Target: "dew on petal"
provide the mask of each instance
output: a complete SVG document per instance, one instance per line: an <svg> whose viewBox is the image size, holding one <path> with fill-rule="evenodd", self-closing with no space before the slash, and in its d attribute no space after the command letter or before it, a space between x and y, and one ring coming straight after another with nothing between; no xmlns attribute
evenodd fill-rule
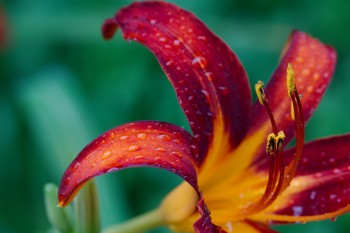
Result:
<svg viewBox="0 0 350 233"><path fill-rule="evenodd" d="M200 91L207 97L211 96L210 95L209 92L203 89Z"/></svg>
<svg viewBox="0 0 350 233"><path fill-rule="evenodd" d="M63 185L68 185L70 181L70 177L66 177L68 178L65 178L63 182L65 184Z"/></svg>
<svg viewBox="0 0 350 233"><path fill-rule="evenodd" d="M141 148L139 146L135 145L131 146L128 148L128 151L133 152L137 151Z"/></svg>
<svg viewBox="0 0 350 233"><path fill-rule="evenodd" d="M159 40L161 42L166 42L168 40L164 37L160 37Z"/></svg>
<svg viewBox="0 0 350 233"><path fill-rule="evenodd" d="M143 159L145 157L142 155L138 155L133 158L137 159Z"/></svg>
<svg viewBox="0 0 350 233"><path fill-rule="evenodd" d="M228 94L229 93L229 89L227 87L223 86L219 86L218 89L224 94Z"/></svg>
<svg viewBox="0 0 350 233"><path fill-rule="evenodd" d="M311 73L310 69L305 68L305 69L302 70L302 74L305 76L311 75L309 74Z"/></svg>
<svg viewBox="0 0 350 233"><path fill-rule="evenodd" d="M202 68L202 69L206 67L207 65L207 61L204 57L198 56L199 57L195 57L192 61L192 64L194 68Z"/></svg>
<svg viewBox="0 0 350 233"><path fill-rule="evenodd" d="M80 163L78 162L72 167L72 171L75 172L78 168L80 165Z"/></svg>
<svg viewBox="0 0 350 233"><path fill-rule="evenodd" d="M212 72L205 72L205 74L209 81L213 81L214 80L214 76Z"/></svg>
<svg viewBox="0 0 350 233"><path fill-rule="evenodd" d="M198 39L203 41L207 41L207 38L204 36L198 36Z"/></svg>
<svg viewBox="0 0 350 233"><path fill-rule="evenodd" d="M157 23L158 22L154 19L151 19L150 21L151 25L152 23L153 25Z"/></svg>
<svg viewBox="0 0 350 233"><path fill-rule="evenodd" d="M179 46L181 43L181 41L177 39L173 41L173 43L175 46Z"/></svg>
<svg viewBox="0 0 350 233"><path fill-rule="evenodd" d="M157 139L169 141L167 140L170 140L170 136L166 134L161 134L157 136Z"/></svg>
<svg viewBox="0 0 350 233"><path fill-rule="evenodd" d="M147 138L147 135L144 133L139 133L137 136L137 138L143 140Z"/></svg>
<svg viewBox="0 0 350 233"><path fill-rule="evenodd" d="M293 215L296 216L301 216L303 211L303 207L301 206L294 206L292 207L293 213Z"/></svg>
<svg viewBox="0 0 350 233"><path fill-rule="evenodd" d="M303 63L304 62L304 58L302 57L297 57L296 60L298 63Z"/></svg>
<svg viewBox="0 0 350 233"><path fill-rule="evenodd" d="M312 191L310 194L310 199L313 200L315 199L316 195L316 191Z"/></svg>
<svg viewBox="0 0 350 233"><path fill-rule="evenodd" d="M161 152L165 152L166 151L165 148L161 147L158 147L154 150Z"/></svg>
<svg viewBox="0 0 350 233"><path fill-rule="evenodd" d="M126 135L124 136L122 136L118 139L122 140L126 140L130 137Z"/></svg>
<svg viewBox="0 0 350 233"><path fill-rule="evenodd" d="M110 151L105 151L102 155L102 159L106 159L110 157L112 154L112 152Z"/></svg>

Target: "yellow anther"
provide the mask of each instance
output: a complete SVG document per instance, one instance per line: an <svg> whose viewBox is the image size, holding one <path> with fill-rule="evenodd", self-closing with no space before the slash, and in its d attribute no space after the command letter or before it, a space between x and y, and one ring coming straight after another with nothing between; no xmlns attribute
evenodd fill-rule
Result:
<svg viewBox="0 0 350 233"><path fill-rule="evenodd" d="M276 142L275 137L276 137L274 133L272 133L267 136L267 140L266 151L267 155L272 155L274 150L275 150L276 146Z"/></svg>
<svg viewBox="0 0 350 233"><path fill-rule="evenodd" d="M277 149L280 151L282 150L282 145L285 138L285 135L283 131L280 131L276 137L275 135L275 141Z"/></svg>
<svg viewBox="0 0 350 233"><path fill-rule="evenodd" d="M258 102L259 100L260 104L264 105L264 102L266 99L265 93L263 87L264 83L262 81L258 81L255 85L255 89L257 97L258 97Z"/></svg>
<svg viewBox="0 0 350 233"><path fill-rule="evenodd" d="M291 114L290 112L291 116L291 118L294 122L295 120L295 113L294 108L293 101L291 101L291 110L290 108Z"/></svg>
<svg viewBox="0 0 350 233"><path fill-rule="evenodd" d="M287 74L287 88L289 97L291 97L291 93L294 92L295 88L295 74L291 63L288 63Z"/></svg>
<svg viewBox="0 0 350 233"><path fill-rule="evenodd" d="M285 135L283 131L281 131L276 135L273 133L272 133L267 136L267 140L266 153L269 155L273 155L273 153L276 149L281 151L282 149L282 145L285 138Z"/></svg>

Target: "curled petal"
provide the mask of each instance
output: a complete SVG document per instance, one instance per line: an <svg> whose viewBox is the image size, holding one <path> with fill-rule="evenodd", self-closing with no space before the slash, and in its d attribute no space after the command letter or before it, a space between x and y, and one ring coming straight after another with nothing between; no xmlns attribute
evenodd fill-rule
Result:
<svg viewBox="0 0 350 233"><path fill-rule="evenodd" d="M196 233L227 233L220 227L215 225L211 222L210 213L204 202L204 199L202 198L198 201L197 206L198 212L200 213L201 217L195 223L193 227L194 227Z"/></svg>
<svg viewBox="0 0 350 233"><path fill-rule="evenodd" d="M119 11L113 19L109 19L104 23L103 33L108 40L119 26L122 30L125 39L138 41L146 46L154 53L163 69L174 87L180 103L188 119L199 149L198 164L202 163L213 140L214 122L221 126L219 130L224 130L219 133L228 135L227 140L231 147L236 146L242 139L246 132L250 107L251 96L246 74L240 62L227 45L215 35L199 20L191 13L179 8L175 5L163 2L137 2Z"/></svg>
<svg viewBox="0 0 350 233"><path fill-rule="evenodd" d="M350 210L350 135L344 135L335 137L322 139L306 144L304 148L303 157L300 163L296 176L290 186L277 201L272 208L274 213L271 220L291 222L312 221L333 218ZM291 150L286 153L292 154L295 150Z"/></svg>
<svg viewBox="0 0 350 233"><path fill-rule="evenodd" d="M181 128L167 123L145 121L143 122L131 123L119 126L106 132L93 141L83 149L70 165L65 172L60 185L58 194L59 198L59 206L65 206L70 202L81 187L89 180L97 176L107 173L130 167L151 167L162 168L180 176L197 190L197 181L196 166L192 155L191 146L192 136Z"/></svg>
<svg viewBox="0 0 350 233"><path fill-rule="evenodd" d="M291 119L290 108L290 99L288 95L286 81L286 73L288 63L292 63L295 74L295 80L298 91L302 96L302 100L303 112L305 121L308 120L318 105L330 82L335 68L336 60L336 53L334 49L324 44L318 40L300 31L294 31L290 37L284 52L280 63L265 89L265 92L267 97L276 121L278 130L283 130L286 136L285 143L289 142L295 134L295 122ZM272 132L269 119L263 106L257 102L253 108L253 113L252 126L250 132L254 132L259 129L264 129L267 135ZM256 162L265 161L261 156L265 156L264 148L266 139L262 137L261 144L261 151L255 159Z"/></svg>

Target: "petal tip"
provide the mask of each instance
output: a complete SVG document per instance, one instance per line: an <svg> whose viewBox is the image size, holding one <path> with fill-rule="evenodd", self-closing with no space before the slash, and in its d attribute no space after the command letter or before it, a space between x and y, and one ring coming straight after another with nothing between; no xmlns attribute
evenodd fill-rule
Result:
<svg viewBox="0 0 350 233"><path fill-rule="evenodd" d="M113 37L115 33L118 28L118 24L115 19L111 19L113 18L105 20L105 21L102 27L102 34L104 38L104 39L109 40Z"/></svg>

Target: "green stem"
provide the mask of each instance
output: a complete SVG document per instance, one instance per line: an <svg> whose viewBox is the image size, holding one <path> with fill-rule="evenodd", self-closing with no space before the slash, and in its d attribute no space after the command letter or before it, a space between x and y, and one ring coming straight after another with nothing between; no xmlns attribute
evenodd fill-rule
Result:
<svg viewBox="0 0 350 233"><path fill-rule="evenodd" d="M160 209L156 209L149 212L136 217L127 221L123 223L112 226L105 229L100 233L141 233L151 229L153 229L162 225L164 225L164 221Z"/></svg>

